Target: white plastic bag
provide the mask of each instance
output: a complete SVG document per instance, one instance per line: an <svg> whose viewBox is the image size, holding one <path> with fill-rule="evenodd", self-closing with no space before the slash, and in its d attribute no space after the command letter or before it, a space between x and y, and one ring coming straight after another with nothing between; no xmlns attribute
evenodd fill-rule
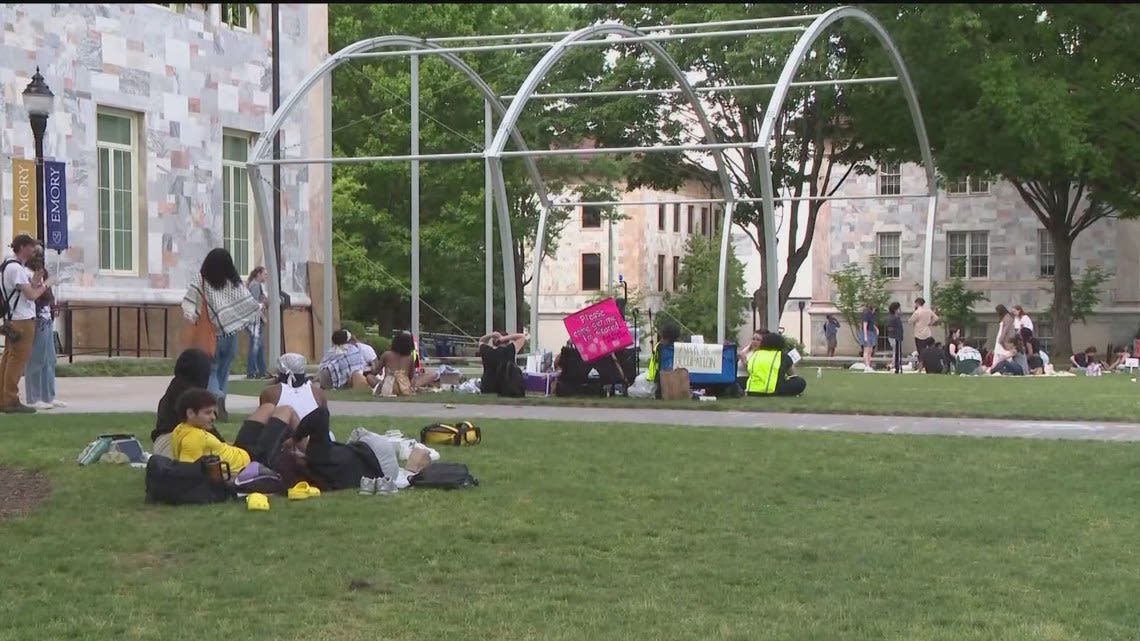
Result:
<svg viewBox="0 0 1140 641"><path fill-rule="evenodd" d="M648 376L647 372L643 372L636 377L634 382L629 388L628 393L631 398L654 398L656 391L656 383L648 381Z"/></svg>

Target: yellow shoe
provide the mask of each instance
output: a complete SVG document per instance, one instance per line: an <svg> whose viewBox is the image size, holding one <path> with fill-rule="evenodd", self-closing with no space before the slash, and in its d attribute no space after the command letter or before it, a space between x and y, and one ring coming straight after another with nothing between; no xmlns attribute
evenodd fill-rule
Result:
<svg viewBox="0 0 1140 641"><path fill-rule="evenodd" d="M320 495L320 491L318 488L310 486L307 482L301 481L291 488L288 491L287 495L290 500L302 500Z"/></svg>
<svg viewBox="0 0 1140 641"><path fill-rule="evenodd" d="M270 505L267 496L261 493L251 493L246 497L247 507L248 511L270 511Z"/></svg>

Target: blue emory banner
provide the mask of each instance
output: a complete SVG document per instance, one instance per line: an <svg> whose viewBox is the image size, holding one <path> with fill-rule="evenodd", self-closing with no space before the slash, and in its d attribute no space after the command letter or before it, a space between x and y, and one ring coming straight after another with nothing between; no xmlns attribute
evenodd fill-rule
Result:
<svg viewBox="0 0 1140 641"><path fill-rule="evenodd" d="M62 251L68 249L68 225L66 163L57 161L44 161L44 183L41 188L44 190L45 240L46 249L51 250Z"/></svg>

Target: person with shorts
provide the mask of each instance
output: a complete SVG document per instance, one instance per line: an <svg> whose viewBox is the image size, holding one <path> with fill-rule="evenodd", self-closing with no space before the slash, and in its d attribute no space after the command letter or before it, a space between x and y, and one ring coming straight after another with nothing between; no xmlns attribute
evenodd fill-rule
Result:
<svg viewBox="0 0 1140 641"><path fill-rule="evenodd" d="M232 445L222 441L212 433L217 416L218 398L207 389L195 388L183 393L178 402L178 408L184 420L173 431L171 437L172 459L182 462L194 462L207 455L215 455L228 465L231 474L236 475L253 461L274 468L278 455L291 439L299 422L295 410L287 407L279 408L269 404L262 405L244 421Z"/></svg>

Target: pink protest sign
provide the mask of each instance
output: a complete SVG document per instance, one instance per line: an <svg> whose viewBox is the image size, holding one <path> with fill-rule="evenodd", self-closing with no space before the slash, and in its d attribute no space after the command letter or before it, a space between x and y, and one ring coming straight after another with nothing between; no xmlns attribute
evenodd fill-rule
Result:
<svg viewBox="0 0 1140 641"><path fill-rule="evenodd" d="M632 345L633 339L628 326L619 311L615 300L611 297L564 317L564 325L573 343L586 363L591 362Z"/></svg>

